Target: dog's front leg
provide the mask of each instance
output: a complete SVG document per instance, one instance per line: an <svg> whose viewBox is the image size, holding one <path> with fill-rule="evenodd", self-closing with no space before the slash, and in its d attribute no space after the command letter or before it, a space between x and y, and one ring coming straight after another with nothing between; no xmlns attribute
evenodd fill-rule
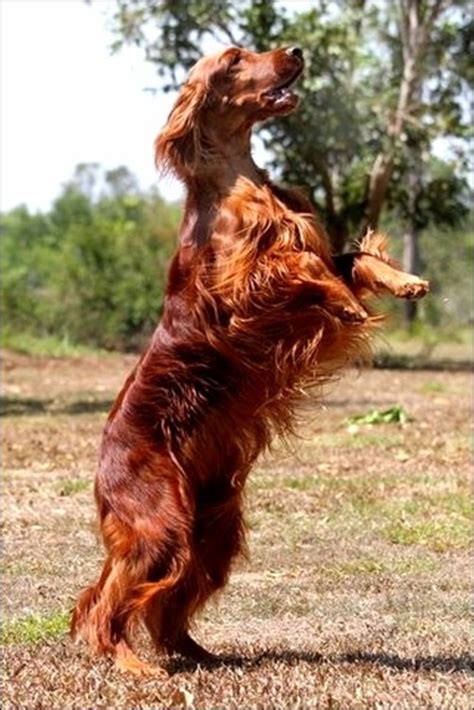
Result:
<svg viewBox="0 0 474 710"><path fill-rule="evenodd" d="M415 299L423 297L429 291L429 283L415 275L404 272L388 261L370 253L362 252L354 252L334 257L334 261L336 268L345 281L355 292L364 291L375 293L389 292L396 297Z"/></svg>
<svg viewBox="0 0 474 710"><path fill-rule="evenodd" d="M293 281L302 294L307 294L315 303L342 320L354 322L364 322L368 315L362 303L358 300L356 295L346 283L343 278L339 278L332 273L320 257L311 252L301 252L292 256L294 261L292 265Z"/></svg>
<svg viewBox="0 0 474 710"><path fill-rule="evenodd" d="M384 235L369 229L361 241L359 250L345 254L333 257L334 264L339 273L356 295L364 297L364 292L377 294L387 292L399 298L409 298L413 299L423 297L429 291L429 283L415 275L407 273L400 269L394 261L390 259L387 249L388 241Z"/></svg>

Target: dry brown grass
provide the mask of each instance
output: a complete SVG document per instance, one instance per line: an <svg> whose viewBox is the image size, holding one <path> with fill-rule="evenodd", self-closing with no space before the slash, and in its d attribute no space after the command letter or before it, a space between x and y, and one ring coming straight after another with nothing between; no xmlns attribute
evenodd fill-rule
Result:
<svg viewBox="0 0 474 710"><path fill-rule="evenodd" d="M65 634L68 612L80 587L96 576L102 553L95 537L91 484L105 411L134 358L116 356L90 357L73 360L31 358L5 355L4 460L3 653L4 657L3 708L229 708L406 709L469 710L472 706L468 630L470 567L469 429L470 419L469 375L461 373L373 371L351 373L328 395L326 408L308 414L292 455L279 450L253 472L248 491L251 563L239 565L218 605L208 608L196 627L196 636L222 657L220 664L199 668L175 658L168 660L169 681L139 680L118 675L108 660L92 660L82 646L74 646ZM415 419L410 424L348 427L347 417L375 408L383 409L398 403ZM138 640L150 660L154 658L145 638Z"/></svg>

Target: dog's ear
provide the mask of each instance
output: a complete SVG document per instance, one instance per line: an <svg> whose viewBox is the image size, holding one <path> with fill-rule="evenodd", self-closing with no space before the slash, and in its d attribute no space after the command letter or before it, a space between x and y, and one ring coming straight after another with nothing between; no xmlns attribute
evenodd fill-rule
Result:
<svg viewBox="0 0 474 710"><path fill-rule="evenodd" d="M186 83L183 87L163 129L155 141L155 159L156 165L162 172L171 171L181 178L193 170L203 151L201 137L199 113L208 99L209 89L205 83L199 80L194 80Z"/></svg>

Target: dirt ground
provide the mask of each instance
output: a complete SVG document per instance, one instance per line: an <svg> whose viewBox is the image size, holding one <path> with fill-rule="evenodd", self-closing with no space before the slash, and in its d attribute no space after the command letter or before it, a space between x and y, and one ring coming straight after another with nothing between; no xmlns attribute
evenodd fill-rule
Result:
<svg viewBox="0 0 474 710"><path fill-rule="evenodd" d="M4 362L3 443L3 628L1 636L3 659L3 708L93 709L104 708L261 708L324 709L471 710L473 702L469 652L470 526L470 376L466 373L378 370L351 371L328 392L324 405L304 415L300 439L293 442L293 452L280 449L257 465L248 484L249 561L237 566L228 587L216 604L207 607L194 632L202 643L221 656L221 662L203 668L176 657L165 662L170 680L129 678L116 672L110 661L91 658L83 645L73 645L67 634L68 615L79 589L97 576L103 552L95 534L92 484L101 431L108 407L135 357L112 355L67 359L33 358L5 353ZM350 417L388 409L399 404L411 421L371 424L370 417L355 422ZM137 638L142 657L154 660L146 638Z"/></svg>

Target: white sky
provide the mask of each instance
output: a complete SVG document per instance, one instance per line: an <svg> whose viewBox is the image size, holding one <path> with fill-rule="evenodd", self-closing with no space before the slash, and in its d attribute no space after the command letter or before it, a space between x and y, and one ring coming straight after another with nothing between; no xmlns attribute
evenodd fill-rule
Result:
<svg viewBox="0 0 474 710"><path fill-rule="evenodd" d="M158 84L152 66L146 65L142 53L130 49L111 56L109 48L113 38L107 27L107 15L113 5L109 0L95 0L91 6L80 0L1 0L1 210L7 210L24 202L32 210L45 210L60 192L61 185L70 178L77 162L98 162L108 169L124 164L130 168L144 189L156 183L164 197L175 199L182 194L180 185L170 179L158 181L153 163L153 141L171 109L173 96L160 93L154 96L143 89Z"/></svg>

